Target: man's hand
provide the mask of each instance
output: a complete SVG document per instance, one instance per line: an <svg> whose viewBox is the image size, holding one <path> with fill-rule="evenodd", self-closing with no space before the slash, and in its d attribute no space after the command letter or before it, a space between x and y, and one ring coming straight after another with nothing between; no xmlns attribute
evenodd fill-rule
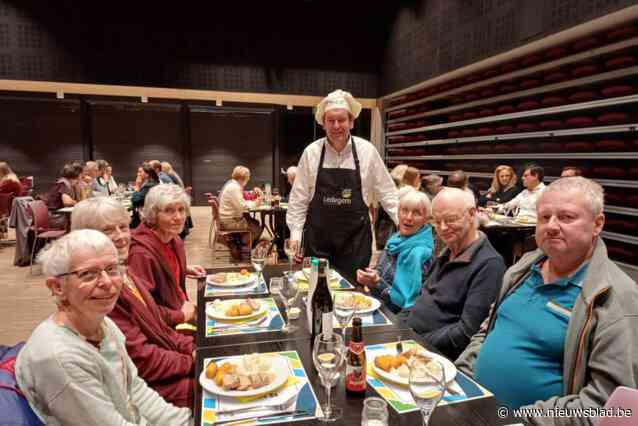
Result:
<svg viewBox="0 0 638 426"><path fill-rule="evenodd" d="M292 240L290 243L290 247L293 251L295 253L294 256L294 263L299 264L303 262L303 258L304 258L302 251L301 253L300 241L296 240Z"/></svg>
<svg viewBox="0 0 638 426"><path fill-rule="evenodd" d="M356 273L357 274L356 278L358 283L364 286L371 287L375 287L380 280L380 278L376 270L369 268L363 269L358 269Z"/></svg>
<svg viewBox="0 0 638 426"><path fill-rule="evenodd" d="M181 310L184 315L184 322L186 322L195 323L196 319L196 305L189 301L185 301L183 305L182 306Z"/></svg>

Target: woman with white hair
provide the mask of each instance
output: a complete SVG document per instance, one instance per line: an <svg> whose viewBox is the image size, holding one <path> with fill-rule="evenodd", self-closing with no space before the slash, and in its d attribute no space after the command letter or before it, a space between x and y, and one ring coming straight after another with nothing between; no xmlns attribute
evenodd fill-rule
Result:
<svg viewBox="0 0 638 426"><path fill-rule="evenodd" d="M402 309L411 307L421 292L422 285L432 262L433 244L432 228L428 223L431 212L431 204L429 199L424 193L417 191L409 191L401 197L399 203L399 231L391 236L377 264L376 269L367 268L357 270L357 281L361 284L369 287L374 295L380 298L395 314Z"/></svg>
<svg viewBox="0 0 638 426"><path fill-rule="evenodd" d="M250 171L247 167L239 165L234 168L230 179L224 185L221 191L219 199L219 210L220 226L222 230L232 231L239 230L250 230L252 235L252 241L255 243L259 241L263 228L258 221L248 215L248 206L243 197L243 192L250 178ZM251 238L246 233L241 236L228 241L232 256L237 260L241 258L241 249L242 245L249 245Z"/></svg>
<svg viewBox="0 0 638 426"><path fill-rule="evenodd" d="M130 216L121 203L111 197L97 197L77 203L71 216L72 230L85 229L94 229L102 232L111 239L118 252L118 257L122 264L122 290L114 308L108 315L117 325L126 337L126 350L138 369L138 374L167 401L181 407L192 407L193 398L194 370L193 352L195 348L193 337L180 334L167 324L162 317L162 312L149 292L142 279L127 270L126 263L128 258L131 236L129 227Z"/></svg>
<svg viewBox="0 0 638 426"><path fill-rule="evenodd" d="M183 229L190 203L190 197L179 186L172 184L164 184L152 187L147 194L142 212L142 223L133 231L129 257L129 269L147 287L163 314L163 317L171 327L184 322L195 323L195 305L188 300L185 284L186 275L197 277L205 275L205 270L199 265L187 265L184 244L179 235Z"/></svg>
<svg viewBox="0 0 638 426"><path fill-rule="evenodd" d="M40 419L47 425L141 425L155 424L187 425L192 423L191 412L188 408L180 408L168 403L141 379L126 350L124 336L113 322L106 317L116 305L122 286L122 272L116 248L108 237L96 230L79 230L71 233L54 242L42 251L38 258L43 267L47 286L55 298L57 311L37 327L17 357L16 378L21 390Z"/></svg>

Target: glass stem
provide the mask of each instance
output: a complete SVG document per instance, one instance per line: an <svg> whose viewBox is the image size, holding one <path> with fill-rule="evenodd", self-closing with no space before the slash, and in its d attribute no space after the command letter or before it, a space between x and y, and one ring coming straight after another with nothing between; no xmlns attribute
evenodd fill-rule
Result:
<svg viewBox="0 0 638 426"><path fill-rule="evenodd" d="M331 387L328 383L326 386L327 399L326 410L324 414L326 418L330 418L332 414L331 403Z"/></svg>

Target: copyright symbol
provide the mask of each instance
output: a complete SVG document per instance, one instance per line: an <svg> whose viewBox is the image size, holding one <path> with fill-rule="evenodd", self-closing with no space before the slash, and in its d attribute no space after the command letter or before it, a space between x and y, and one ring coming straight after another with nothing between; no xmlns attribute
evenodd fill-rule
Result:
<svg viewBox="0 0 638 426"><path fill-rule="evenodd" d="M504 419L508 417L509 411L507 407L502 406L497 409L497 413L498 417Z"/></svg>

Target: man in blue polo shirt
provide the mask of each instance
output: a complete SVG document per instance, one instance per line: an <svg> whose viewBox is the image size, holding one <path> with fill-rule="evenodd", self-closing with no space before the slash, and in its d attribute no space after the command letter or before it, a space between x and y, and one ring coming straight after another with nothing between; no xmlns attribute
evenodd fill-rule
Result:
<svg viewBox="0 0 638 426"><path fill-rule="evenodd" d="M456 363L461 370L474 376L477 381L495 393L496 398L513 408L526 407L542 409L581 409L601 407L616 387L622 385L636 388L638 381L638 296L638 286L608 258L605 244L599 236L604 224L602 186L583 177L569 177L557 180L546 188L537 205L536 241L539 249L526 255L506 272L500 295L492 312ZM528 418L529 423L536 425L589 424L593 419L562 419L538 416Z"/></svg>

